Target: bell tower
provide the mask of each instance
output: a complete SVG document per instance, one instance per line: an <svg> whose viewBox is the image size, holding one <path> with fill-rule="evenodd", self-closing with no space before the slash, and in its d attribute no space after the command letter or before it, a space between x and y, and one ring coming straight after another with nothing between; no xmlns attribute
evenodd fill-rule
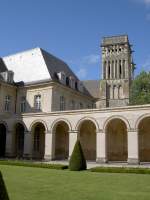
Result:
<svg viewBox="0 0 150 200"><path fill-rule="evenodd" d="M129 104L129 95L131 82L133 78L134 65L133 63L131 46L129 42L128 37L127 35L122 35L120 36L104 37L102 40L101 46L102 50L102 79L100 82L100 98L99 107L112 107L125 106Z"/></svg>

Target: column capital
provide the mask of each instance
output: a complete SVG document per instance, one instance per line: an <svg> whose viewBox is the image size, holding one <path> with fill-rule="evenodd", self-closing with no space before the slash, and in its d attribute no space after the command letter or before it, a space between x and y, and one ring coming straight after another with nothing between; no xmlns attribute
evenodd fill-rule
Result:
<svg viewBox="0 0 150 200"><path fill-rule="evenodd" d="M97 135L99 132L100 134L105 132L102 130L104 129L100 129L96 130Z"/></svg>
<svg viewBox="0 0 150 200"><path fill-rule="evenodd" d="M25 129L24 134L31 134L31 131L26 130Z"/></svg>
<svg viewBox="0 0 150 200"><path fill-rule="evenodd" d="M52 134L53 132L49 130L45 131L45 134Z"/></svg>
<svg viewBox="0 0 150 200"><path fill-rule="evenodd" d="M132 128L128 129L127 128L127 132L138 132L138 129Z"/></svg>
<svg viewBox="0 0 150 200"><path fill-rule="evenodd" d="M10 134L13 133L13 130L7 130L6 134Z"/></svg>
<svg viewBox="0 0 150 200"><path fill-rule="evenodd" d="M69 130L68 133L78 133L80 131L78 130Z"/></svg>

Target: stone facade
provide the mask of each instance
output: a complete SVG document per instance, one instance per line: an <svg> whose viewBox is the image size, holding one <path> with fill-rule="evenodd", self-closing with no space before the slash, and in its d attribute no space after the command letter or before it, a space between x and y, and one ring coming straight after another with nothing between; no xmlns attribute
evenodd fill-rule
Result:
<svg viewBox="0 0 150 200"><path fill-rule="evenodd" d="M141 162L150 162L150 137L149 133L150 127L150 105L138 106L127 106L129 99L129 91L133 70L131 51L127 36L117 36L103 39L102 47L103 79L100 83L100 88L98 87L99 81L91 81L81 82L65 63L59 60L55 57L38 48L27 52L11 56L0 60L0 117L0 157L10 157L30 159L61 160L69 159L72 153L76 140L80 140L86 159L102 163L109 162L126 162L130 164L137 164ZM42 66L44 69L43 80L36 80L36 71L29 70L32 66L37 68L38 78L42 72ZM23 65L26 70L25 74L15 75L20 70L19 65ZM30 73L35 73L30 77L28 77ZM117 65L112 65L113 60ZM20 82L22 77L24 82ZM14 81L13 80L13 71L14 72Z"/></svg>
<svg viewBox="0 0 150 200"><path fill-rule="evenodd" d="M127 34L122 36L118 36L108 37L103 38L101 46L102 48L102 79L100 85L100 107L109 107L124 106L129 104L129 95L130 87L133 76L134 65L133 63L131 46L129 42Z"/></svg>

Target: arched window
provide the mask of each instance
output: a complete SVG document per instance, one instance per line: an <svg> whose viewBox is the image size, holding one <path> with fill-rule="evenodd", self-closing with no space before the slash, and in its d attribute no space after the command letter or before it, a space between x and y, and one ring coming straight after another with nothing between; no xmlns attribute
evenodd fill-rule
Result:
<svg viewBox="0 0 150 200"><path fill-rule="evenodd" d="M113 97L114 99L118 99L118 88L115 84L113 87Z"/></svg>
<svg viewBox="0 0 150 200"><path fill-rule="evenodd" d="M123 75L123 78L125 78L125 60L123 60L123 73L122 71Z"/></svg>
<svg viewBox="0 0 150 200"><path fill-rule="evenodd" d="M117 76L117 59L115 62L115 78L119 78Z"/></svg>
<svg viewBox="0 0 150 200"><path fill-rule="evenodd" d="M123 98L123 89L121 85L120 85L118 89L119 99Z"/></svg>
<svg viewBox="0 0 150 200"><path fill-rule="evenodd" d="M121 64L121 60L119 60L119 78L121 78L122 74L122 69L120 68L122 68Z"/></svg>

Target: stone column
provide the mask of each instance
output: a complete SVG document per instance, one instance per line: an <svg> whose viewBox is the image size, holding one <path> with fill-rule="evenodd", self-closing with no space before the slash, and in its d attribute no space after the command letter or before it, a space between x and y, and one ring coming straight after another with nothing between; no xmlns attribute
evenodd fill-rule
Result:
<svg viewBox="0 0 150 200"><path fill-rule="evenodd" d="M114 65L113 70L114 70L113 74L113 78L116 79L116 64L114 59Z"/></svg>
<svg viewBox="0 0 150 200"><path fill-rule="evenodd" d="M121 60L121 79L125 78L124 77L124 71L123 60Z"/></svg>
<svg viewBox="0 0 150 200"><path fill-rule="evenodd" d="M107 162L106 149L106 133L105 133L101 131L100 131L96 133L96 162L101 163L105 163Z"/></svg>
<svg viewBox="0 0 150 200"><path fill-rule="evenodd" d="M52 160L54 158L53 147L53 137L54 135L49 131L48 130L45 134L45 152L44 159L47 160Z"/></svg>
<svg viewBox="0 0 150 200"><path fill-rule="evenodd" d="M101 73L102 75L102 79L105 79L105 62L102 62L102 69Z"/></svg>
<svg viewBox="0 0 150 200"><path fill-rule="evenodd" d="M8 157L14 157L15 156L15 152L14 149L15 151L14 144L14 140L13 131L7 131L6 136L6 143L5 156Z"/></svg>
<svg viewBox="0 0 150 200"><path fill-rule="evenodd" d="M128 164L139 164L139 151L138 136L138 131L136 130L131 130L133 129L129 130L128 131Z"/></svg>
<svg viewBox="0 0 150 200"><path fill-rule="evenodd" d="M32 157L32 136L31 132L27 131L25 131L24 136L24 150L23 157L29 159L33 158Z"/></svg>
<svg viewBox="0 0 150 200"><path fill-rule="evenodd" d="M117 79L120 79L120 75L119 64L119 60L117 60Z"/></svg>
<svg viewBox="0 0 150 200"><path fill-rule="evenodd" d="M106 60L106 79L108 79L108 62Z"/></svg>
<svg viewBox="0 0 150 200"><path fill-rule="evenodd" d="M78 130L73 130L69 132L69 159L71 157L75 144L76 143L78 134Z"/></svg>
<svg viewBox="0 0 150 200"><path fill-rule="evenodd" d="M110 79L114 78L112 76L112 62L110 60Z"/></svg>

